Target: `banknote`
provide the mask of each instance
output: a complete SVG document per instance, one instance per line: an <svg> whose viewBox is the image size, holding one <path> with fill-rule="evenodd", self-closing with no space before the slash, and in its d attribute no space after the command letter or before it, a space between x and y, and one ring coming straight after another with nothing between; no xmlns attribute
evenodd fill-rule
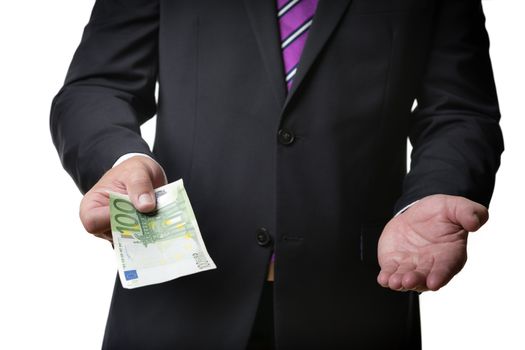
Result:
<svg viewBox="0 0 525 350"><path fill-rule="evenodd" d="M155 211L145 214L136 210L128 196L114 192L110 192L110 210L112 237L117 260L119 276L123 287L128 289L160 283L191 274L217 268L208 253L204 243L182 179L155 189L157 205Z"/></svg>

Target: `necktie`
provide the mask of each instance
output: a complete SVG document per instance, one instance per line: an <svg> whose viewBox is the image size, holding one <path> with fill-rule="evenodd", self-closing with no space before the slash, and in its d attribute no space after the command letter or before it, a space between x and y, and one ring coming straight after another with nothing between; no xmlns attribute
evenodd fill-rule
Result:
<svg viewBox="0 0 525 350"><path fill-rule="evenodd" d="M277 0L277 6L281 45L287 88L289 92L294 78L297 72L297 68L308 34L308 30L312 24L313 18L317 5L318 0Z"/></svg>
<svg viewBox="0 0 525 350"><path fill-rule="evenodd" d="M297 72L298 65L308 34L308 30L312 24L313 18L317 5L318 0L277 0L277 13L279 24L282 54L283 58L287 90L290 91L292 85L293 79ZM272 254L271 261L275 261L275 254Z"/></svg>

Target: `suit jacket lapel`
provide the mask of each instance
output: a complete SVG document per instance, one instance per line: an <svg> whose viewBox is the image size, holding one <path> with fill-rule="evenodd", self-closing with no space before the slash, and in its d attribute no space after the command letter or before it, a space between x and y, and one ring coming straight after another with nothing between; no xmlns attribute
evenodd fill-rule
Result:
<svg viewBox="0 0 525 350"><path fill-rule="evenodd" d="M250 22L255 35L258 46L267 71L274 89L274 92L279 106L283 106L286 95L286 88L283 61L280 46L279 25L278 25L276 5L275 0L244 0Z"/></svg>
<svg viewBox="0 0 525 350"><path fill-rule="evenodd" d="M346 9L352 0L319 0L319 1L312 25L309 30L307 40L300 59L296 76L294 78L291 89L286 98L282 110L283 113L296 94L300 86L316 58L333 32Z"/></svg>

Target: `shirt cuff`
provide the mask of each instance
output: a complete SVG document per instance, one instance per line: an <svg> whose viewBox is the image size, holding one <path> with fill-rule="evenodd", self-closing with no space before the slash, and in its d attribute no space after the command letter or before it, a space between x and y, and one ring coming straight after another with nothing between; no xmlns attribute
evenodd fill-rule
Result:
<svg viewBox="0 0 525 350"><path fill-rule="evenodd" d="M124 161L134 156L144 156L149 158L155 161L152 157L146 154L142 153L126 153L117 159L113 165L113 167L117 166L118 165Z"/></svg>

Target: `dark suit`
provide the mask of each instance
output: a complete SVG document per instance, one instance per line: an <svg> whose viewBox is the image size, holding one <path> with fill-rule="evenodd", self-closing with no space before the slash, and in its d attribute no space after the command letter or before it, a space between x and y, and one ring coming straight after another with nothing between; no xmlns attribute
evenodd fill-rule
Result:
<svg viewBox="0 0 525 350"><path fill-rule="evenodd" d="M274 0L97 0L62 87L51 104L51 131L64 166L84 193L126 152L142 152L151 155L163 166L170 181L183 178L209 252L218 269L135 290L125 290L116 281L103 347L110 349L243 349L249 336L272 249L276 252L274 303L276 341L279 349L351 348L356 349L406 349L419 347L419 311L417 294L390 291L377 285L377 240L385 223L401 208L418 198L437 193L463 196L488 206L504 143L498 123L500 116L488 50L489 45L480 0L320 0L291 92L286 96ZM153 153L139 135L139 125L158 113L156 138ZM406 176L406 142L408 135L414 147L410 172ZM160 86L158 104L153 93L157 78ZM410 112L415 97L419 107Z"/></svg>

